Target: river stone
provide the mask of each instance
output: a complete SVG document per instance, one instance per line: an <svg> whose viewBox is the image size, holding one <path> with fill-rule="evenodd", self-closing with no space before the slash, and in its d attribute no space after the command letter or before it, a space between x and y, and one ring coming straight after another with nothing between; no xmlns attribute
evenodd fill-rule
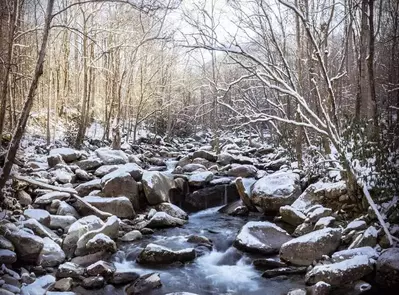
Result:
<svg viewBox="0 0 399 295"><path fill-rule="evenodd" d="M121 166L119 165L102 165L102 166L96 169L94 173L97 177L102 177L116 170Z"/></svg>
<svg viewBox="0 0 399 295"><path fill-rule="evenodd" d="M75 163L79 168L84 170L86 171L95 170L100 167L103 163L100 159L96 158L90 158L88 159L82 160Z"/></svg>
<svg viewBox="0 0 399 295"><path fill-rule="evenodd" d="M97 252L81 256L74 257L71 261L72 262L80 266L85 267L89 266L94 263L101 260L109 260L111 256L112 252L111 254L110 252L101 250Z"/></svg>
<svg viewBox="0 0 399 295"><path fill-rule="evenodd" d="M12 293L10 294L19 294L21 291L19 287L13 285L7 284L6 283L2 285L0 290L0 294L3 295L4 295L1 290L4 289L2 290L6 290L8 291Z"/></svg>
<svg viewBox="0 0 399 295"><path fill-rule="evenodd" d="M70 292L66 291L48 291L44 294L49 295L81 295L79 294L74 292L68 291Z"/></svg>
<svg viewBox="0 0 399 295"><path fill-rule="evenodd" d="M266 221L262 222L262 221L257 222L253 221L250 221L243 226L235 239L234 246L242 250L250 252L266 254L271 254L278 253L282 245L287 242L291 240L290 236L287 232L276 225L272 223Z"/></svg>
<svg viewBox="0 0 399 295"><path fill-rule="evenodd" d="M169 203L165 202L157 205L155 207L157 211L161 211L166 213L173 217L174 217L186 220L188 219L188 214L176 205Z"/></svg>
<svg viewBox="0 0 399 295"><path fill-rule="evenodd" d="M314 226L314 230L318 230L333 226L335 222L335 217L329 216L325 217L323 217L318 220Z"/></svg>
<svg viewBox="0 0 399 295"><path fill-rule="evenodd" d="M10 250L6 249L0 249L0 265L3 264L12 264L16 262L17 258L16 253Z"/></svg>
<svg viewBox="0 0 399 295"><path fill-rule="evenodd" d="M84 278L82 282L81 281L81 286L85 288L86 289L98 289L104 286L105 281L104 277L100 276L94 276L90 277Z"/></svg>
<svg viewBox="0 0 399 295"><path fill-rule="evenodd" d="M377 259L376 276L376 281L381 287L385 289L389 289L393 290L399 288L399 248L390 248L383 252L381 256Z"/></svg>
<svg viewBox="0 0 399 295"><path fill-rule="evenodd" d="M49 155L52 156L57 155L61 155L62 159L67 163L77 161L80 156L80 152L70 148L57 148L50 150Z"/></svg>
<svg viewBox="0 0 399 295"><path fill-rule="evenodd" d="M111 263L104 261L101 260L91 265L86 268L87 274L90 276L96 276L98 275L102 276L107 277L113 274L116 270L115 266Z"/></svg>
<svg viewBox="0 0 399 295"><path fill-rule="evenodd" d="M142 251L137 258L137 262L141 264L170 264L175 262L179 262L183 263L188 262L194 260L196 256L194 248L189 248L177 251L174 251L166 247L154 244L148 244Z"/></svg>
<svg viewBox="0 0 399 295"><path fill-rule="evenodd" d="M307 292L307 295L329 295L331 290L331 285L326 283L322 281L320 281L313 285L306 288Z"/></svg>
<svg viewBox="0 0 399 295"><path fill-rule="evenodd" d="M288 267L283 267L279 268L269 269L263 272L262 277L269 278L271 278L284 275L289 275L306 273L307 268L306 267L290 266Z"/></svg>
<svg viewBox="0 0 399 295"><path fill-rule="evenodd" d="M102 211L107 212L118 217L122 218L133 219L136 215L131 202L127 197L122 196L110 198L95 196L88 196L83 198L86 202L101 210Z"/></svg>
<svg viewBox="0 0 399 295"><path fill-rule="evenodd" d="M49 167L52 168L57 165L61 164L65 164L61 155L57 154L55 155L49 155L47 158L47 162Z"/></svg>
<svg viewBox="0 0 399 295"><path fill-rule="evenodd" d="M189 173L197 171L206 171L207 169L204 165L200 164L190 163L191 164L186 164L186 165L182 167L182 172L185 173Z"/></svg>
<svg viewBox="0 0 399 295"><path fill-rule="evenodd" d="M142 182L145 195L147 200L150 205L156 205L165 202L169 202L169 191L174 187L174 183L173 178L168 177L166 174L156 171L144 171L142 178Z"/></svg>
<svg viewBox="0 0 399 295"><path fill-rule="evenodd" d="M116 244L111 238L106 235L102 233L100 233L95 235L92 239L88 240L88 241L85 246L85 252L90 253L95 253L99 251L107 251L112 253L116 252L117 248ZM77 253L78 256L81 253Z"/></svg>
<svg viewBox="0 0 399 295"><path fill-rule="evenodd" d="M9 223L5 224L0 224L0 233L13 244L19 260L27 263L31 263L35 264L40 253L43 247L43 239L35 235L29 233L21 229L18 229L14 224Z"/></svg>
<svg viewBox="0 0 399 295"><path fill-rule="evenodd" d="M62 169L57 169L51 172L52 177L54 178L56 182L63 184L66 184L71 183L75 181L75 174L71 172L64 168L60 168Z"/></svg>
<svg viewBox="0 0 399 295"><path fill-rule="evenodd" d="M232 164L232 167L227 171L227 175L235 177L241 177L246 178L255 177L258 171L256 167L252 165L248 165Z"/></svg>
<svg viewBox="0 0 399 295"><path fill-rule="evenodd" d="M289 295L305 295L308 293L305 290L301 289L295 289L290 291L286 294Z"/></svg>
<svg viewBox="0 0 399 295"><path fill-rule="evenodd" d="M140 231L136 230L132 230L124 235L121 239L121 241L126 242L131 242L142 239L142 235Z"/></svg>
<svg viewBox="0 0 399 295"><path fill-rule="evenodd" d="M56 215L61 216L72 216L76 219L79 219L80 217L78 213L75 208L64 201L61 201L59 205L57 210Z"/></svg>
<svg viewBox="0 0 399 295"><path fill-rule="evenodd" d="M43 238L47 237L57 242L57 243L61 243L62 241L52 230L37 221L38 220L33 219L29 219L23 222L24 227L30 229L37 235Z"/></svg>
<svg viewBox="0 0 399 295"><path fill-rule="evenodd" d="M347 226L343 232L343 234L346 234L352 231L353 230L365 230L367 228L367 224L366 221L362 220L355 220L351 222L347 225Z"/></svg>
<svg viewBox="0 0 399 295"><path fill-rule="evenodd" d="M49 228L52 229L57 229L61 228L64 232L67 232L69 228L73 223L77 221L77 219L73 216L67 215L61 216L63 215L50 215L50 221Z"/></svg>
<svg viewBox="0 0 399 295"><path fill-rule="evenodd" d="M296 265L310 265L315 260L322 258L322 256L331 254L339 246L341 237L341 229L326 228L299 237L285 243L281 246L280 253L280 258L285 261L289 262Z"/></svg>
<svg viewBox="0 0 399 295"><path fill-rule="evenodd" d="M187 221L174 217L173 217L168 214L164 212L158 212L154 214L154 215L150 220L146 227L151 228L160 228L169 227L182 226Z"/></svg>
<svg viewBox="0 0 399 295"><path fill-rule="evenodd" d="M223 166L233 163L234 158L231 154L223 152L218 155L217 163L218 163Z"/></svg>
<svg viewBox="0 0 399 295"><path fill-rule="evenodd" d="M123 196L128 197L132 204L138 209L139 205L138 198L138 184L130 174L123 170L119 169L112 172L102 177L101 181L102 187L102 195L106 197L110 197Z"/></svg>
<svg viewBox="0 0 399 295"><path fill-rule="evenodd" d="M43 195L35 199L34 204L39 205L48 205L52 203L52 201L56 200L60 200L68 198L70 195L69 193L63 192L53 191L55 192L50 192Z"/></svg>
<svg viewBox="0 0 399 295"><path fill-rule="evenodd" d="M258 207L264 211L278 211L280 207L287 205L291 205L296 199L300 195L301 191L299 183L299 175L295 173L291 172L275 172L277 173L270 174L263 177L257 181L255 183L252 190L251 200L254 205Z"/></svg>
<svg viewBox="0 0 399 295"><path fill-rule="evenodd" d="M19 190L17 193L17 198L19 202L22 206L27 206L32 204L32 199L30 195L31 194L29 194L23 190Z"/></svg>
<svg viewBox="0 0 399 295"><path fill-rule="evenodd" d="M86 196L91 192L95 190L100 190L102 187L101 183L101 179L94 179L92 180L81 184L76 187L76 190L79 196Z"/></svg>
<svg viewBox="0 0 399 295"><path fill-rule="evenodd" d="M322 206L318 208L307 214L307 217L310 223L315 223L321 218L330 216L332 212L332 209L323 207Z"/></svg>
<svg viewBox="0 0 399 295"><path fill-rule="evenodd" d="M101 228L104 224L103 221L96 216L92 215L89 215L78 220L71 225L65 238L63 242L62 247L67 257L71 257L75 250L78 241L81 236L90 231Z"/></svg>
<svg viewBox="0 0 399 295"><path fill-rule="evenodd" d="M123 151L119 150L114 150L107 148L100 148L95 151L97 156L100 158L105 165L125 164L129 162L129 160L127 156Z"/></svg>
<svg viewBox="0 0 399 295"><path fill-rule="evenodd" d="M354 257L358 255L365 255L370 259L378 260L379 255L376 250L368 246L365 247L362 247L358 248L348 249L336 252L331 256L334 262L340 261L344 259L349 259Z"/></svg>
<svg viewBox="0 0 399 295"><path fill-rule="evenodd" d="M151 273L142 276L139 278L133 283L129 285L125 288L126 295L145 294L149 294L152 289L158 288L162 286L162 285L159 274L155 273Z"/></svg>
<svg viewBox="0 0 399 295"><path fill-rule="evenodd" d="M26 209L24 212L24 216L29 219L31 218L36 220L42 224L48 226L50 223L50 214L48 211L40 209Z"/></svg>
<svg viewBox="0 0 399 295"><path fill-rule="evenodd" d="M2 235L0 235L0 249L7 249L11 251L14 251L14 247L12 243Z"/></svg>
<svg viewBox="0 0 399 295"><path fill-rule="evenodd" d="M79 168L75 170L75 174L77 178L78 179L82 181L89 181L93 178L84 170Z"/></svg>
<svg viewBox="0 0 399 295"><path fill-rule="evenodd" d="M136 281L139 277L139 274L131 270L125 269L117 269L109 279L109 283L117 285L121 285Z"/></svg>
<svg viewBox="0 0 399 295"><path fill-rule="evenodd" d="M371 226L365 230L364 233L358 236L349 247L349 249L362 247L366 246L375 247L377 243L378 232L376 228L373 226Z"/></svg>
<svg viewBox="0 0 399 295"><path fill-rule="evenodd" d="M253 261L253 265L256 267L264 269L272 269L286 267L288 266L285 263L278 260L276 260L272 258L259 258L254 260Z"/></svg>
<svg viewBox="0 0 399 295"><path fill-rule="evenodd" d="M309 284L314 284L319 281L323 281L333 286L339 286L343 284L358 280L365 276L369 274L373 271L373 266L369 258L365 255L359 255L349 259L339 262L331 264L320 265L316 266L306 274L305 281Z"/></svg>
<svg viewBox="0 0 399 295"><path fill-rule="evenodd" d="M44 245L42 249L38 258L38 264L44 267L54 267L64 262L65 258L65 254L64 252L59 245L49 238L45 237L43 240Z"/></svg>
<svg viewBox="0 0 399 295"><path fill-rule="evenodd" d="M79 278L84 275L85 269L85 268L78 265L72 262L65 262L59 266L56 273L56 277L59 278L65 278L69 277L74 278Z"/></svg>
<svg viewBox="0 0 399 295"><path fill-rule="evenodd" d="M78 256L86 254L86 247L88 242L98 234L103 234L111 238L117 238L119 227L119 219L115 216L110 216L101 228L95 229L92 230L87 232L80 236L79 240L77 241L75 253Z"/></svg>
<svg viewBox="0 0 399 295"><path fill-rule="evenodd" d="M56 282L54 285L54 289L58 291L68 291L72 289L73 283L73 279L69 277L67 278L63 278L57 281Z"/></svg>
<svg viewBox="0 0 399 295"><path fill-rule="evenodd" d="M202 150L198 150L194 152L192 156L194 158L202 158L207 160L211 162L216 162L218 157L213 153L208 151Z"/></svg>
<svg viewBox="0 0 399 295"><path fill-rule="evenodd" d="M21 287L21 295L39 295L50 294L47 291L48 288L55 283L55 277L51 275L45 275L38 278L32 283L28 285L24 286Z"/></svg>
<svg viewBox="0 0 399 295"><path fill-rule="evenodd" d="M205 172L199 172L195 173L190 176L188 181L190 185L196 187L200 187L204 186L208 183L213 179L214 175L212 172L208 171L203 171Z"/></svg>
<svg viewBox="0 0 399 295"><path fill-rule="evenodd" d="M282 219L285 222L294 226L298 226L299 225L305 221L306 217L301 211L297 210L292 207L288 205L287 205L280 207L279 211Z"/></svg>

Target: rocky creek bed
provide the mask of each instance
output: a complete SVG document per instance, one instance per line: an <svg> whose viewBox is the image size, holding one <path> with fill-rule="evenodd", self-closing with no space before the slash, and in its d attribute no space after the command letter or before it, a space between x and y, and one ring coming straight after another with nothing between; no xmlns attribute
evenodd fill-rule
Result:
<svg viewBox="0 0 399 295"><path fill-rule="evenodd" d="M242 139L224 146L220 155L212 153L205 137L175 141L171 144L143 144L139 146L124 144L121 151L90 145L84 152L61 146L48 150L34 144L25 148L24 165L15 170L11 193L6 200L7 210L0 212L0 294L50 294L172 294L178 292L188 292L197 294L390 294L399 286L399 250L390 246L372 211L362 213L347 194L345 183L333 168L327 175L315 176L296 168L294 163L289 163L285 150L265 145L254 146ZM385 215L392 216L397 208L397 201L381 205ZM388 228L393 236L399 237L399 227L391 221Z"/></svg>

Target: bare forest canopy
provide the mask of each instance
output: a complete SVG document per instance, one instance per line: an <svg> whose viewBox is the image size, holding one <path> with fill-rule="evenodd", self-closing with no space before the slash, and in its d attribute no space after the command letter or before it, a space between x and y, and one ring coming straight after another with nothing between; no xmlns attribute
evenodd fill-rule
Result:
<svg viewBox="0 0 399 295"><path fill-rule="evenodd" d="M113 131L126 141L136 142L138 130L144 126L165 139L190 135L199 130L210 129L214 135L216 152L218 148L218 137L223 131L241 130L270 135L274 143L287 146L301 167L304 150L315 150L326 157L336 152L353 183L359 182L352 159L374 159L377 169L388 173L387 162L395 161L399 144L399 0L189 0L0 0L0 135L9 152L3 154L4 165L0 180L0 189L9 175L22 136L27 128L34 126L47 137L48 145L59 138L59 134L77 147L81 147L89 126L95 122L103 127L105 140L111 139Z"/></svg>

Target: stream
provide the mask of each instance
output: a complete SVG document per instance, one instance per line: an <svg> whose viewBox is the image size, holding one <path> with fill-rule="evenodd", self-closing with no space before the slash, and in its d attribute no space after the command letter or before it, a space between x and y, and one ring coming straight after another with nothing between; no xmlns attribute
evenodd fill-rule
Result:
<svg viewBox="0 0 399 295"><path fill-rule="evenodd" d="M283 278L266 279L261 277L262 271L255 269L252 265L252 259L258 256L237 251L232 245L236 235L242 226L249 220L261 220L260 216L240 217L235 217L222 214L217 211L220 207L215 207L191 214L188 223L182 227L157 230L153 235L143 236L142 240L136 242L120 244L119 250L111 259L117 269L129 269L141 274L156 272L160 274L162 284L161 288L153 290L151 294L157 295L173 292L192 292L198 294L271 294L276 295L285 294L292 289L304 286L303 276L291 276ZM188 236L193 234L205 236L213 241L213 249L198 257L191 263L183 265L155 266L145 266L138 264L135 260L143 248L150 243L166 246L174 250L178 250L196 246L186 241ZM103 289L103 294L123 294L123 288L117 289L109 285ZM100 294L98 289L95 294ZM92 292L84 292L87 294Z"/></svg>

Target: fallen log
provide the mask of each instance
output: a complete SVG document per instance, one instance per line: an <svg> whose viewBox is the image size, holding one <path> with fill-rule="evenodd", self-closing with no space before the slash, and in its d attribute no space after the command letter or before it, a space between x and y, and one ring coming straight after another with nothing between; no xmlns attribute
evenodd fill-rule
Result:
<svg viewBox="0 0 399 295"><path fill-rule="evenodd" d="M71 194L77 194L77 192L75 189L66 187L62 187L48 184L31 178L25 176L17 175L12 175L13 178L17 180L26 182L34 186L56 191L63 192Z"/></svg>

